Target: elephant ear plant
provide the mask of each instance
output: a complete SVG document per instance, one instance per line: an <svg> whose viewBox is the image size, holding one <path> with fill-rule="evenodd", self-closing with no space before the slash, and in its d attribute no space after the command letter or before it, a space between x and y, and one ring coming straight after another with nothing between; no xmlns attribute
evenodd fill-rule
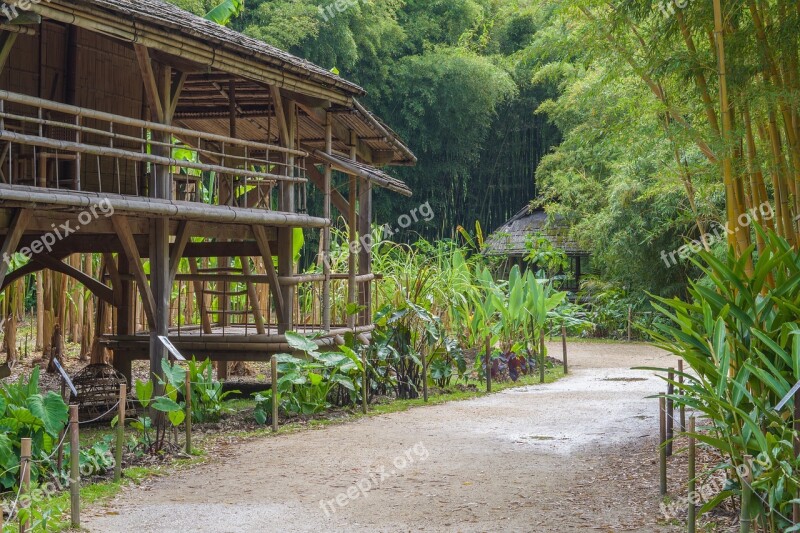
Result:
<svg viewBox="0 0 800 533"><path fill-rule="evenodd" d="M59 433L66 425L68 418L68 408L61 396L52 391L43 395L39 391L40 368L36 366L33 370L29 379L22 377L16 382L0 387L0 490L12 489L19 479L20 443L22 438L32 438L32 457L44 459L52 453L57 443ZM48 460L34 464L31 469L31 481L36 482L43 473L43 468L47 468Z"/></svg>
<svg viewBox="0 0 800 533"><path fill-rule="evenodd" d="M280 354L276 356L278 363L278 386L280 409L286 413L298 415L311 415L320 413L331 407L337 391L341 389L346 391L350 404L355 404L359 399L362 392L360 376L363 371L363 366L357 354L352 349L345 346L340 347L340 351L322 353L314 341L296 333L286 332L287 343L295 350L306 357L302 358L289 354ZM271 390L254 394L256 405L254 413L257 423L264 424L271 422L272 404L273 400Z"/></svg>
<svg viewBox="0 0 800 533"><path fill-rule="evenodd" d="M671 324L658 324L652 334L659 346L682 358L692 370L683 375L684 383L674 381L673 401L698 413L709 424L696 435L697 440L719 450L725 460L717 467L729 471L730 487L702 508L701 512L709 511L727 496L741 492L740 478L735 471L744 469L744 455L755 457L752 486L758 497L752 498L751 511L768 531L800 531L800 526L791 524L792 502L800 489L800 461L794 452L793 444L800 436L793 426L791 407L776 411L776 406L800 377L800 256L787 242L773 233L766 234L757 229L768 245L753 262L752 273L748 274L748 261L753 255L752 248L739 259L731 252L723 261L704 251L694 261L706 276L700 281L691 284L689 301L656 298L655 308L671 320Z"/></svg>

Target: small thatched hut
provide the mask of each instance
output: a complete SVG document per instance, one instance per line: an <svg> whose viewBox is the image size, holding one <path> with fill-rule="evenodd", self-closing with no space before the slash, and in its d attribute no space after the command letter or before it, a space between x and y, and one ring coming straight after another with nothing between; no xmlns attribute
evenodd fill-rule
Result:
<svg viewBox="0 0 800 533"><path fill-rule="evenodd" d="M532 209L527 205L486 239L484 253L489 256L505 257L501 269L502 275L506 276L513 266L517 265L524 270L527 265L525 258L530 252L527 245L529 238L544 237L552 243L553 247L565 251L570 264L568 269L561 273L559 286L561 290L577 291L580 286L581 276L588 265L589 252L581 247L569 234L569 227L563 217L557 216L552 220L548 220L548 216L543 209Z"/></svg>

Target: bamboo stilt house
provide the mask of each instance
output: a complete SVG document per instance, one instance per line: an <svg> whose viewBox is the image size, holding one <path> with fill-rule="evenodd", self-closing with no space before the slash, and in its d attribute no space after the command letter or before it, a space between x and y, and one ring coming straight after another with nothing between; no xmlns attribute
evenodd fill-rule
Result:
<svg viewBox="0 0 800 533"><path fill-rule="evenodd" d="M369 247L354 245L347 272L333 272L325 259L318 274L298 275L295 259L299 230L319 232L323 258L330 252L330 228L337 211L349 222L351 242L370 231L374 186L411 196L409 187L375 167L416 164L415 157L399 138L356 100L365 93L360 87L306 61L157 0L51 1L34 4L11 24L0 24L0 226L3 258L21 251L31 260L11 272L7 261L0 263L0 287L45 268L80 281L98 299L98 319L100 342L113 357L113 366L130 378L132 360L148 359L155 374L167 352L158 336L166 336L186 355L225 361L263 360L286 348L285 332L293 330L318 335L319 344L331 345L344 332L370 333L373 272ZM75 254L102 254L102 275L95 277L65 260ZM308 187L318 187L324 199L321 213L307 212ZM342 192L333 188L334 172L349 175ZM360 303L363 311L355 317L342 312L347 303Z"/></svg>

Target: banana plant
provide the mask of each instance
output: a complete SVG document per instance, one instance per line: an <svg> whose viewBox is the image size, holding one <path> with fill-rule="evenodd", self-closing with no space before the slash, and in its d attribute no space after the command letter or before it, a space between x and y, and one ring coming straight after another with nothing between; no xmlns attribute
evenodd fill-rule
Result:
<svg viewBox="0 0 800 533"><path fill-rule="evenodd" d="M227 26L233 18L240 16L244 10L244 0L225 0L218 5L206 14L205 18L223 26Z"/></svg>

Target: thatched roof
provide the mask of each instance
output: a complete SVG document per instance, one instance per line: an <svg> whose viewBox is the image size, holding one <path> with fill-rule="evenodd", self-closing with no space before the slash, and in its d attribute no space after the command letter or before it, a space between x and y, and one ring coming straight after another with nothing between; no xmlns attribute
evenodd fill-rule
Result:
<svg viewBox="0 0 800 533"><path fill-rule="evenodd" d="M305 149L324 148L326 111L333 115L334 127L333 151L349 153L352 131L358 138L359 158L376 166L391 165L415 165L416 157L393 132L355 100L366 93L362 88L319 66L256 39L249 37L183 10L162 0L49 0L31 5L31 10L45 18L85 28L119 40L146 47L154 60L171 65L188 75L173 118L178 126L224 135L229 133L230 101L227 91L233 86L236 94L237 137L253 141L275 142L279 131L270 87L279 87L284 99L295 101L300 108L298 115L298 132Z"/></svg>
<svg viewBox="0 0 800 533"><path fill-rule="evenodd" d="M540 209L531 210L527 205L513 217L489 236L486 240L484 249L487 255L518 257L527 256L526 241L529 236L540 235L547 238L555 247L564 250L569 255L589 255L589 252L581 248L577 242L569 236L569 228L562 217L558 216L552 221L548 223L548 216L544 210Z"/></svg>
<svg viewBox="0 0 800 533"><path fill-rule="evenodd" d="M74 3L92 5L123 14L127 17L167 28L172 31L211 42L246 55L258 55L261 59L279 67L343 90L356 95L365 95L364 89L312 63L256 39L252 38L188 12L162 0L80 0Z"/></svg>

